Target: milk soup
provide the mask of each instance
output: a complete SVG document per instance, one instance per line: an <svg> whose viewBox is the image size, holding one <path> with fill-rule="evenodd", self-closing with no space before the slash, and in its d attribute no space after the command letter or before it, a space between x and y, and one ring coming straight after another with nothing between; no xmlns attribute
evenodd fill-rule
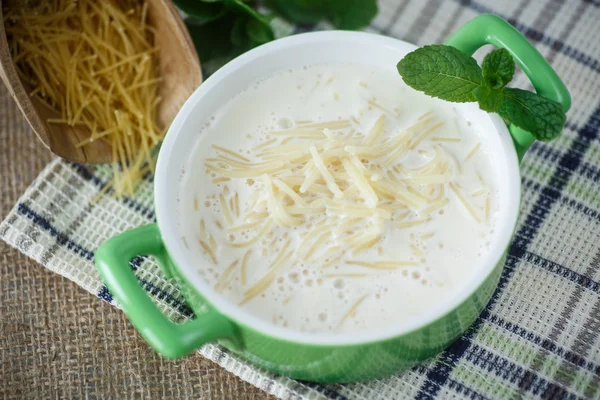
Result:
<svg viewBox="0 0 600 400"><path fill-rule="evenodd" d="M499 209L497 188L484 132L478 132L456 110L456 105L426 96L407 87L395 72L365 66L327 64L282 71L250 85L198 128L198 142L186 164L180 186L178 216L184 245L196 261L203 278L220 294L249 313L282 327L310 333L356 332L402 325L449 300L463 289L488 251Z"/></svg>

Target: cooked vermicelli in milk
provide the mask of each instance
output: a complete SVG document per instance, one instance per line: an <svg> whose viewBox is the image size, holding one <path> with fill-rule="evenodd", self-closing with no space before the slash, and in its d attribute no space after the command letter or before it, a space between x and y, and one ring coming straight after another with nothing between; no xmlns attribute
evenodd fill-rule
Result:
<svg viewBox="0 0 600 400"><path fill-rule="evenodd" d="M195 257L202 275L221 295L251 313L280 326L307 332L350 332L401 324L414 318L459 292L472 273L478 258L487 252L496 214L496 188L483 132L475 132L451 105L408 89L395 73L360 66L344 65L318 65L281 72L251 85L222 108L203 127L182 178L179 213L183 244Z"/></svg>

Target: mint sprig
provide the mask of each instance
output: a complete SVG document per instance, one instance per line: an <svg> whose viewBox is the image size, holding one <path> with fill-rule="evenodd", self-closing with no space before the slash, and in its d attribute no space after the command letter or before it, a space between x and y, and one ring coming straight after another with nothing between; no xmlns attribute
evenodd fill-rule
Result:
<svg viewBox="0 0 600 400"><path fill-rule="evenodd" d="M224 62L252 48L275 39L275 35L270 24L271 16L260 13L245 1L239 0L174 0L175 5L187 14L186 25L191 36L199 56L203 64L211 60L220 59Z"/></svg>
<svg viewBox="0 0 600 400"><path fill-rule="evenodd" d="M482 70L474 59L466 56L456 48L450 46L432 45L420 48L406 55L398 64L398 70L404 81L410 86L430 96L453 102L471 102L476 101L474 90L482 85Z"/></svg>
<svg viewBox="0 0 600 400"><path fill-rule="evenodd" d="M187 14L186 24L203 65L210 61L217 61L221 64L252 48L273 40L275 36L273 17L280 17L279 22L286 20L298 24L314 24L326 19L338 29L358 29L368 25L377 13L377 0L266 0L262 1L254 0L173 0L176 6Z"/></svg>
<svg viewBox="0 0 600 400"><path fill-rule="evenodd" d="M484 81L488 87L495 89L499 89L507 85L513 78L515 70L515 64L510 54L507 50L502 48L503 49L498 49L491 52L485 57L482 63L482 72Z"/></svg>
<svg viewBox="0 0 600 400"><path fill-rule="evenodd" d="M513 79L515 67L512 57L505 49L497 49L487 54L482 63L482 67L478 66L475 59L466 55L454 47L445 45L429 45L418 49L406 55L397 65L398 71L407 85L430 96L453 102L477 102L482 110L498 113L503 119L531 133L537 140L546 141L554 139L560 134L566 120L566 116L560 104L530 91L504 87Z"/></svg>
<svg viewBox="0 0 600 400"><path fill-rule="evenodd" d="M367 25L374 18L377 13L377 4L376 0L265 0L266 6L277 12L285 18L294 23L312 24L320 22L322 20L329 20L337 29L353 30L362 28Z"/></svg>
<svg viewBox="0 0 600 400"><path fill-rule="evenodd" d="M557 137L561 132L566 120L566 116L560 104L529 91L513 88L503 88L502 93L503 101L496 111L502 117L519 127L532 133L536 139L543 141L549 141Z"/></svg>

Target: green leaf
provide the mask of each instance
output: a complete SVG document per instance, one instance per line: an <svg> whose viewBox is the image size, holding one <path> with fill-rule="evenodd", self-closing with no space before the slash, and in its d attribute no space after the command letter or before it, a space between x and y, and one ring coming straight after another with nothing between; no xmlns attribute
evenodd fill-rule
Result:
<svg viewBox="0 0 600 400"><path fill-rule="evenodd" d="M174 4L185 13L195 19L194 23L197 23L214 20L224 15L226 9L224 4L222 2L191 0L174 0Z"/></svg>
<svg viewBox="0 0 600 400"><path fill-rule="evenodd" d="M213 21L198 23L193 19L186 19L186 25L194 43L204 69L208 65L207 63L213 60L218 60L218 66L222 66L228 61L257 45L264 43L264 39L269 38L269 31L265 32L262 23L258 22L253 18L243 14L229 13Z"/></svg>
<svg viewBox="0 0 600 400"><path fill-rule="evenodd" d="M219 65L228 60L254 47L275 39L275 32L273 27L282 22L278 15L264 15L256 10L256 5L261 2L250 0L174 0L175 4L188 15L186 23L204 66L207 61L218 60ZM303 19L303 22L317 22L325 18L330 20L340 29L354 29L368 24L377 12L376 0L266 0L285 17Z"/></svg>
<svg viewBox="0 0 600 400"><path fill-rule="evenodd" d="M252 7L240 0L225 0L225 3L230 10L234 13L245 16L243 29L241 31L248 37L248 41L256 45L265 43L269 41L274 40L275 36L270 24L270 17L261 14L252 8Z"/></svg>
<svg viewBox="0 0 600 400"><path fill-rule="evenodd" d="M231 41L233 45L238 46L245 47L248 42L248 38L246 34L246 30L247 18L242 16L236 18L231 30L230 37Z"/></svg>
<svg viewBox="0 0 600 400"><path fill-rule="evenodd" d="M212 21L203 23L197 23L192 19L186 19L185 23L192 39L199 57L202 63L214 58L224 57L231 53L233 46L230 37L230 33L236 18L226 15Z"/></svg>
<svg viewBox="0 0 600 400"><path fill-rule="evenodd" d="M509 52L505 49L501 48L493 51L486 55L482 63L482 71L485 84L495 89L499 89L503 87L512 80L515 70L514 62Z"/></svg>
<svg viewBox="0 0 600 400"><path fill-rule="evenodd" d="M265 5L286 19L294 23L303 24L314 24L326 18L327 16L326 8L324 6L324 2L312 0L266 0Z"/></svg>
<svg viewBox="0 0 600 400"><path fill-rule="evenodd" d="M472 102L477 100L473 90L482 85L482 72L475 59L466 55L454 47L445 45L430 45L418 49L408 54L398 63L397 68L405 83L411 87L431 96L454 102Z"/></svg>
<svg viewBox="0 0 600 400"><path fill-rule="evenodd" d="M336 28L350 30L359 29L367 26L377 13L378 9L376 0L268 0L264 3L270 8L280 14L291 22L303 24L314 24L319 22L324 19L330 20Z"/></svg>
<svg viewBox="0 0 600 400"><path fill-rule="evenodd" d="M494 89L485 85L477 87L474 91L474 93L481 109L488 112L495 112L501 107L503 100L503 96L502 91L498 89Z"/></svg>
<svg viewBox="0 0 600 400"><path fill-rule="evenodd" d="M263 22L258 20L254 18L248 20L246 27L246 33L249 38L255 43L259 44L263 44L275 39L274 38L274 34L270 24L265 25Z"/></svg>
<svg viewBox="0 0 600 400"><path fill-rule="evenodd" d="M263 21L263 16L249 5L244 2L245 1L239 0L224 0L225 4L228 8L234 12L241 14L245 14L253 17L259 20ZM265 18L264 22L269 23Z"/></svg>
<svg viewBox="0 0 600 400"><path fill-rule="evenodd" d="M502 117L519 127L532 133L535 138L542 141L548 141L557 137L561 132L565 122L566 116L560 104L532 92L519 89L509 88L502 89L503 99L502 103L497 112Z"/></svg>
<svg viewBox="0 0 600 400"><path fill-rule="evenodd" d="M335 27L339 29L350 30L356 30L367 26L373 18L377 15L378 9L376 0L329 0L330 8L330 14L329 18Z"/></svg>

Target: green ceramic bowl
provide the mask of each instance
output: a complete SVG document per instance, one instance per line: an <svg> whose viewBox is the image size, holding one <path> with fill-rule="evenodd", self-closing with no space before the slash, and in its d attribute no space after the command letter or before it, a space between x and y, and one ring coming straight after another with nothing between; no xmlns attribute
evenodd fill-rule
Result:
<svg viewBox="0 0 600 400"><path fill-rule="evenodd" d="M169 130L159 155L155 179L155 200L157 223L126 232L105 242L96 252L95 261L105 283L140 333L155 350L166 357L181 357L207 343L218 342L253 363L268 370L299 379L327 382L347 382L371 379L388 375L435 355L450 344L470 326L488 302L498 282L504 263L505 254L516 224L520 199L520 179L518 161L533 140L531 134L512 127L508 128L497 115L483 112L474 104L457 105L459 112L487 135L495 152L491 157L500 191L501 213L489 254L482 259L462 291L409 324L401 324L386 329L350 334L307 334L279 327L247 313L215 292L201 277L198 265L181 243L176 219L178 176L198 138L196 128L231 98L253 81L283 69L318 63L342 63L365 64L395 70L397 62L407 53L415 49L414 45L390 38L366 33L333 31L302 34L275 41L248 52L223 67L198 88L182 108ZM482 15L469 22L446 42L470 55L483 44L491 44L506 48L530 78L538 93L560 102L566 110L570 104L569 95L563 83L537 50L517 31L503 20L490 15ZM195 313L194 318L181 324L173 323L159 311L138 283L128 263L136 255L153 255L167 275L175 279Z"/></svg>

